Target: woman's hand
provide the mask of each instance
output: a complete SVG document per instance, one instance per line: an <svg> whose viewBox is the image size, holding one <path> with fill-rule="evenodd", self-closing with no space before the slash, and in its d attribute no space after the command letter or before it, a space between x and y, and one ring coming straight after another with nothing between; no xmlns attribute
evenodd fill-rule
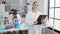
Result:
<svg viewBox="0 0 60 34"><path fill-rule="evenodd" d="M37 24L39 22L35 21L34 20L34 24Z"/></svg>
<svg viewBox="0 0 60 34"><path fill-rule="evenodd" d="M47 20L46 19L42 19L41 21L44 25L45 24Z"/></svg>

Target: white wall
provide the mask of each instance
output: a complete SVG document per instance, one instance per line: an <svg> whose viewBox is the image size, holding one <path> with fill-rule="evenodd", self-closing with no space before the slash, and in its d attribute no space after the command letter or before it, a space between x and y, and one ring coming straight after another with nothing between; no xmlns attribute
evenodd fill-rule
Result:
<svg viewBox="0 0 60 34"><path fill-rule="evenodd" d="M48 0L44 0L44 14L48 14Z"/></svg>
<svg viewBox="0 0 60 34"><path fill-rule="evenodd" d="M18 4L20 1L21 0L3 0L10 4ZM0 1L4 1L2 0L0 0Z"/></svg>
<svg viewBox="0 0 60 34"><path fill-rule="evenodd" d="M0 12L5 12L5 5L1 4L0 5Z"/></svg>
<svg viewBox="0 0 60 34"><path fill-rule="evenodd" d="M7 4L10 5L11 5L11 9L14 8L20 10L23 5L23 0L3 0L6 1ZM0 0L0 1L4 1L2 0Z"/></svg>

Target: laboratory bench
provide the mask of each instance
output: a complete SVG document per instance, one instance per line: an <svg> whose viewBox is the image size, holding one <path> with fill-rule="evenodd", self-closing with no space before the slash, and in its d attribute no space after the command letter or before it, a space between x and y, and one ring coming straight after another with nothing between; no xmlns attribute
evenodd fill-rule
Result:
<svg viewBox="0 0 60 34"><path fill-rule="evenodd" d="M25 24L21 24L20 27L13 28L15 27L11 28L0 30L0 34L28 34L28 26Z"/></svg>
<svg viewBox="0 0 60 34"><path fill-rule="evenodd" d="M0 30L0 34L28 34L28 30L26 29L18 29L12 28L14 29L4 30Z"/></svg>
<svg viewBox="0 0 60 34"><path fill-rule="evenodd" d="M13 29L4 30L0 30L0 34L29 34L28 31L28 27L27 29L21 28L20 29L12 28ZM41 28L41 32L39 33L43 34L46 28L50 27L45 25L40 25L39 27ZM32 31L31 29L30 31ZM34 32L33 31L33 33L34 33Z"/></svg>
<svg viewBox="0 0 60 34"><path fill-rule="evenodd" d="M23 31L19 30L20 31L15 31L11 32L9 31L5 33L2 34L28 34L28 30Z"/></svg>

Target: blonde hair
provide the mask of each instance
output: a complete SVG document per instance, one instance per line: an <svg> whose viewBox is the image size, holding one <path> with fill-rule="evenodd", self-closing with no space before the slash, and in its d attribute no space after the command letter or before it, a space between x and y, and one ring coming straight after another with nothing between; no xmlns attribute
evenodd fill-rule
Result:
<svg viewBox="0 0 60 34"><path fill-rule="evenodd" d="M37 3L39 2L35 1L34 0L33 5L36 3Z"/></svg>
<svg viewBox="0 0 60 34"><path fill-rule="evenodd" d="M34 6L35 3L39 3L36 1L33 2L33 6ZM32 6L32 10L33 8Z"/></svg>

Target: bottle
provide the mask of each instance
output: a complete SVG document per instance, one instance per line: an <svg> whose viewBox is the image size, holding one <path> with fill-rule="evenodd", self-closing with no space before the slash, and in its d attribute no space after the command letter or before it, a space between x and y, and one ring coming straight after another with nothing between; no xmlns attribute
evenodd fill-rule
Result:
<svg viewBox="0 0 60 34"><path fill-rule="evenodd" d="M5 17L5 24L6 28L5 26L6 30L10 29L10 25L9 22L8 17Z"/></svg>
<svg viewBox="0 0 60 34"><path fill-rule="evenodd" d="M18 22L18 19L16 17L14 20L14 28L20 28L20 26Z"/></svg>
<svg viewBox="0 0 60 34"><path fill-rule="evenodd" d="M4 19L4 16L2 14L0 17L0 30L5 30L4 21L3 23Z"/></svg>

